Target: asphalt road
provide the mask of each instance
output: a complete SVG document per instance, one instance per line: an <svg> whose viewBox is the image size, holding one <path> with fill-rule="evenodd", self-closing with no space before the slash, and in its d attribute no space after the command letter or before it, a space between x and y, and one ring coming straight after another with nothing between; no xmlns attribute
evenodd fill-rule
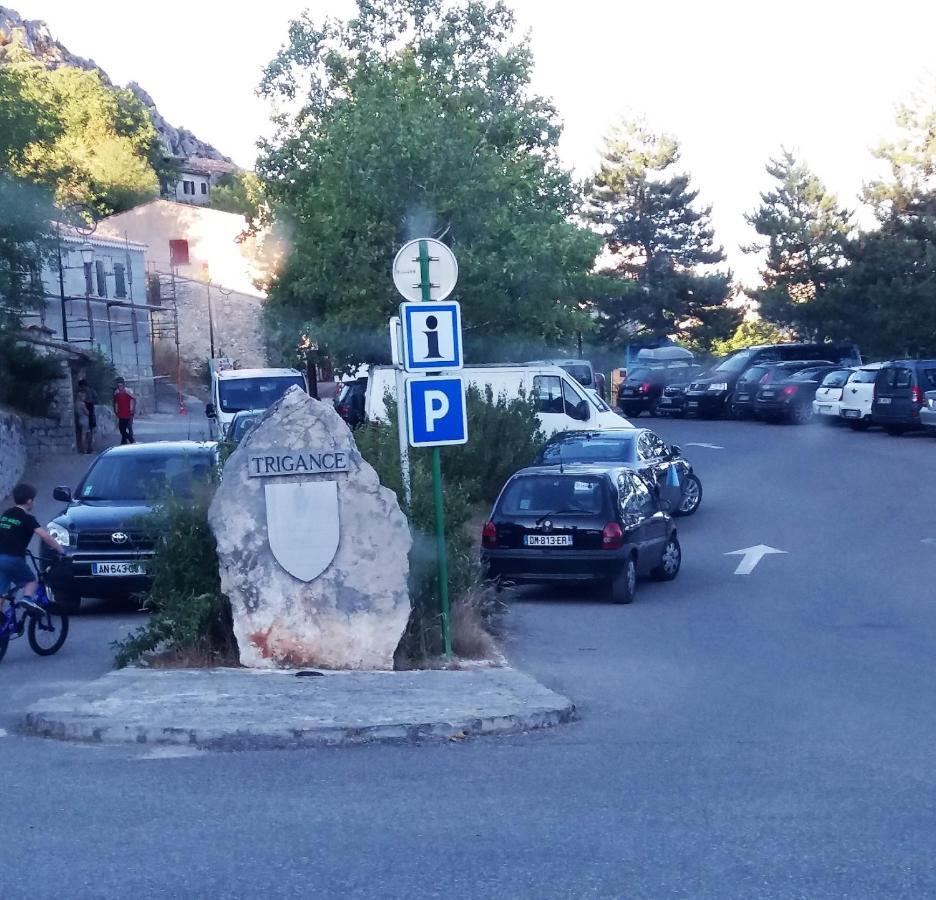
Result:
<svg viewBox="0 0 936 900"><path fill-rule="evenodd" d="M581 719L551 733L423 747L376 747L289 753L185 754L64 745L6 734L0 741L8 782L0 796L0 820L9 826L3 897L352 897L917 898L936 895L931 839L936 823L936 665L936 543L933 480L936 440L825 428L643 419L687 453L703 479L706 494L698 515L679 522L684 568L673 584L641 583L633 606L611 606L595 597L527 591L513 598L507 652L514 663L576 701ZM61 655L44 661L14 645L0 667L2 727L9 729L25 702L106 667L106 644L133 616L105 611L79 619ZM760 544L787 552L763 558L749 575L734 575L742 557L724 554Z"/></svg>

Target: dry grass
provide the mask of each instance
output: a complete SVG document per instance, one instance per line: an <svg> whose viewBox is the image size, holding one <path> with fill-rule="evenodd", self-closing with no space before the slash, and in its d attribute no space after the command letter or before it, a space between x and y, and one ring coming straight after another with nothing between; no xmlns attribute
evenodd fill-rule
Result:
<svg viewBox="0 0 936 900"><path fill-rule="evenodd" d="M502 657L494 634L499 628L503 609L492 588L485 586L480 586L459 597L453 603L451 609L452 652L461 659L478 660L498 660Z"/></svg>

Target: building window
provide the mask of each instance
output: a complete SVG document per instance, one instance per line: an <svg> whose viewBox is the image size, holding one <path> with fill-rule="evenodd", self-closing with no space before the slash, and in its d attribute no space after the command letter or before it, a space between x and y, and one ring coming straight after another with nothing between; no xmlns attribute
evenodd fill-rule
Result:
<svg viewBox="0 0 936 900"><path fill-rule="evenodd" d="M196 192L195 187L195 181L183 180L183 193L186 195L190 195L194 196Z"/></svg>
<svg viewBox="0 0 936 900"><path fill-rule="evenodd" d="M84 266L85 288L85 294L90 295L94 292L92 263L85 263Z"/></svg>
<svg viewBox="0 0 936 900"><path fill-rule="evenodd" d="M206 182L202 182L201 185L201 194L203 195L207 195L208 193L208 186Z"/></svg>
<svg viewBox="0 0 936 900"><path fill-rule="evenodd" d="M106 274L103 261L99 260L95 262L97 289L98 296L103 297L107 296Z"/></svg>
<svg viewBox="0 0 936 900"><path fill-rule="evenodd" d="M174 266L189 265L189 250L188 241L183 239L169 240L170 258L170 265Z"/></svg>
<svg viewBox="0 0 936 900"><path fill-rule="evenodd" d="M127 295L126 288L125 267L123 264L115 263L114 266L115 288L115 297L120 298L125 298Z"/></svg>

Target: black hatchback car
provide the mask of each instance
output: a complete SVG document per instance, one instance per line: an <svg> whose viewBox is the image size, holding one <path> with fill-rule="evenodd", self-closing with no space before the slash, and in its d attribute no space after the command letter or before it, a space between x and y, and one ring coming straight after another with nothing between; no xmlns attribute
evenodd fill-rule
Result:
<svg viewBox="0 0 936 900"><path fill-rule="evenodd" d="M702 483L678 446L668 445L652 430L640 428L621 428L600 430L563 432L553 436L531 463L535 466L556 465L564 466L573 463L601 463L625 466L641 473L649 484L654 486L658 496L675 516L688 516L696 512L702 501Z"/></svg>
<svg viewBox="0 0 936 900"><path fill-rule="evenodd" d="M514 474L505 485L482 532L482 562L489 578L506 583L592 583L606 586L612 601L627 604L634 600L638 576L648 574L658 580L673 580L681 567L681 550L673 520L639 473L620 466L595 464L526 468Z"/></svg>
<svg viewBox="0 0 936 900"><path fill-rule="evenodd" d="M827 364L802 369L785 379L773 381L760 387L755 399L754 410L756 417L775 422L785 421L800 425L809 423L814 417L813 400L822 381L829 373L843 370L840 365Z"/></svg>
<svg viewBox="0 0 936 900"><path fill-rule="evenodd" d="M771 383L784 380L804 369L817 366L818 363L800 360L777 363L766 363L752 366L739 377L731 403L731 417L739 419L753 417L756 397L761 387Z"/></svg>
<svg viewBox="0 0 936 900"><path fill-rule="evenodd" d="M65 549L65 557L50 571L49 584L57 602L73 610L79 608L82 597L124 599L148 589L151 583L146 566L154 551L154 541L143 520L152 511L152 505L168 488L177 496L190 496L195 485L211 480L218 463L217 444L208 442L176 441L127 445L110 448L99 455L73 493L69 487L56 487L53 496L69 505L46 527ZM43 563L50 564L55 551L41 545Z"/></svg>
<svg viewBox="0 0 936 900"><path fill-rule="evenodd" d="M936 360L903 359L888 362L878 371L875 381L872 408L872 421L891 435L898 435L907 431L918 430L924 426L919 413L927 404L925 394L936 389Z"/></svg>

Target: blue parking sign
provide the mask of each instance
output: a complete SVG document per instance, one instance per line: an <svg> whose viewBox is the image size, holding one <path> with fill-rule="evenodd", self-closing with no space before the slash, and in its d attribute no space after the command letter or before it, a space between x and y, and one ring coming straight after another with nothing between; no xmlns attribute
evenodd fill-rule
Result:
<svg viewBox="0 0 936 900"><path fill-rule="evenodd" d="M427 447L462 444L467 442L467 416L464 383L460 377L418 377L406 379L407 422L410 445L414 447Z"/></svg>

